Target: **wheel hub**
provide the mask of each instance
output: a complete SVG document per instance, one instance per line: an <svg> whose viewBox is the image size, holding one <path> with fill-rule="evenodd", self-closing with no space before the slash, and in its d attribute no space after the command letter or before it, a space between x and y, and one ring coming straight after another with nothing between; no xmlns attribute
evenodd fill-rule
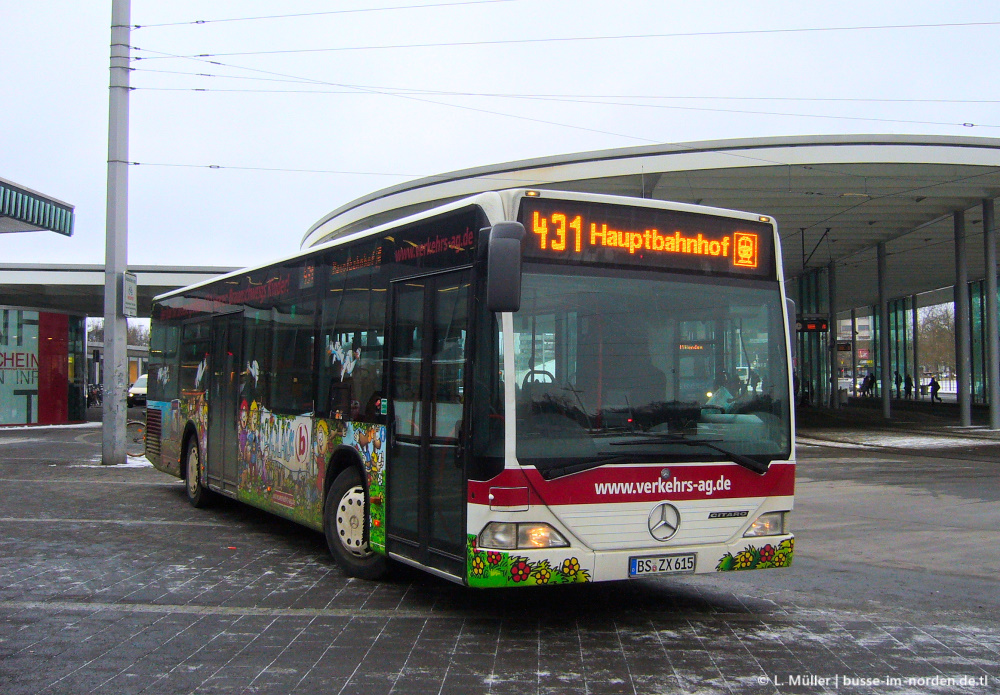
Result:
<svg viewBox="0 0 1000 695"><path fill-rule="evenodd" d="M197 493L198 486L199 464L199 455L195 447L189 454L187 464L187 479L186 481L188 492L192 497Z"/></svg>
<svg viewBox="0 0 1000 695"><path fill-rule="evenodd" d="M355 486L347 491L341 499L337 509L336 529L339 540L345 549L356 557L363 558L370 555L371 551L364 537L365 496L363 487Z"/></svg>

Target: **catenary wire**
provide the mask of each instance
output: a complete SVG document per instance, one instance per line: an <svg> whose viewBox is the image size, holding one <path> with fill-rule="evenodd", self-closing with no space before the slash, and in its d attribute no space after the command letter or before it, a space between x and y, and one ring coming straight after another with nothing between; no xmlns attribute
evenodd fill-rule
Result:
<svg viewBox="0 0 1000 695"><path fill-rule="evenodd" d="M522 0L467 0L456 2L369 8L365 8L271 15L260 16L240 17L162 23L139 25L132 25L131 29L140 29L179 26L202 25L217 23L291 18L312 17L326 15L354 14L378 12L436 8L516 2Z"/></svg>
<svg viewBox="0 0 1000 695"><path fill-rule="evenodd" d="M352 87L362 93L382 94L389 96L442 106L485 113L520 120L525 120L620 137L656 144L675 146L678 152L692 149L682 143L668 142L637 136L598 130L562 123L537 119L501 112L452 104L419 97L409 94L386 92L354 85L346 85L322 80L244 66L192 56L179 56L162 52L150 51L163 55L208 64L278 77L298 79L305 83L339 87ZM792 166L787 163L748 154L724 151L719 154L738 159L775 165ZM838 175L844 175L838 171Z"/></svg>
<svg viewBox="0 0 1000 695"><path fill-rule="evenodd" d="M685 95L601 94L530 94L423 89L370 85L356 85L362 87L381 90L387 93L406 93L442 96L460 96L523 99L637 99L662 100L767 101L812 102L907 103L962 104L1000 104L1000 99L871 98L867 97L815 97L747 96ZM309 80L300 78L290 79L269 78L138 68L134 68L133 73L151 73L223 79L301 84L310 84ZM227 91L220 89L137 87L144 90L205 91ZM357 91L342 91L336 92L315 90L319 93L343 94ZM279 91L262 89L240 91Z"/></svg>
<svg viewBox="0 0 1000 695"><path fill-rule="evenodd" d="M947 28L974 28L1000 25L1000 21L986 22L881 25L837 27L826 27L719 31L662 33L576 37L557 37L446 42L438 42L368 46L345 46L339 47L288 49L193 54L169 57L182 58L205 58L285 54L427 48L489 46L526 44L604 41L725 36L744 36L778 34L859 31ZM169 56L137 57L132 60L163 60ZM146 49L132 47L141 51Z"/></svg>
<svg viewBox="0 0 1000 695"><path fill-rule="evenodd" d="M973 128L1000 128L1000 125L952 121L934 121L911 119L898 119L863 116L791 113L742 109L728 109L662 104L647 104L588 100L579 98L563 99L548 97L519 97L540 101L566 103L689 111L746 115L761 115L796 118L806 118L840 120L919 125L931 125ZM152 91L178 91L232 93L278 94L320 94L325 95L364 94L364 92L346 90L342 91L312 90L275 90L253 89L143 87L132 87L133 90ZM383 96L408 96L412 94L408 92L373 92L368 94ZM455 108L471 108L452 104ZM539 121L545 123L556 124L550 121ZM594 131L612 135L606 131Z"/></svg>

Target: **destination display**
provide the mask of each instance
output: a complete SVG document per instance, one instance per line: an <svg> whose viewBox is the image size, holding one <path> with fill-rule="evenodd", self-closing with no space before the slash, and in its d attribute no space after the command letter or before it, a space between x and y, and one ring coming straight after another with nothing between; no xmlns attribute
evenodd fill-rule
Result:
<svg viewBox="0 0 1000 695"><path fill-rule="evenodd" d="M774 277L773 229L770 223L662 209L526 197L522 200L519 220L526 229L525 258L576 263L590 263L758 277Z"/></svg>

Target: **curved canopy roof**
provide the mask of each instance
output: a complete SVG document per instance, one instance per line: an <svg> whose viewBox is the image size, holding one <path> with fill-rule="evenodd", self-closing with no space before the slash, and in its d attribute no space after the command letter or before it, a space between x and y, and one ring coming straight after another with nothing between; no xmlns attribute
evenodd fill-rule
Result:
<svg viewBox="0 0 1000 695"><path fill-rule="evenodd" d="M304 248L478 192L522 186L635 196L722 207L770 215L777 219L782 240L786 279L793 279L808 270L836 263L839 310L875 303L877 295L876 244L887 242L890 296L901 296L937 289L954 283L954 211L966 211L970 280L984 277L981 201L1000 195L1000 139L929 136L846 135L727 140L616 149L542 158L469 169L408 182L367 195L331 212L310 228L301 243Z"/></svg>
<svg viewBox="0 0 1000 695"><path fill-rule="evenodd" d="M40 231L46 230L69 236L73 234L74 206L36 192L9 181L0 178L0 233Z"/></svg>

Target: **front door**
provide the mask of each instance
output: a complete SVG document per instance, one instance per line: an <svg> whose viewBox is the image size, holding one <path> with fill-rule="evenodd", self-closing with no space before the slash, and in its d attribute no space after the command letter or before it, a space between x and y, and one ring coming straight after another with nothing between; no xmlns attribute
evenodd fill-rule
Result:
<svg viewBox="0 0 1000 695"><path fill-rule="evenodd" d="M237 404L239 388L242 339L242 314L230 314L213 318L211 351L209 355L208 412L208 446L206 470L210 484L225 491L236 493L236 469L238 453L237 426Z"/></svg>
<svg viewBox="0 0 1000 695"><path fill-rule="evenodd" d="M387 463L387 550L458 577L465 575L466 494L464 429L465 363L468 328L470 274L467 270L395 282L392 286L393 329L390 338L390 392L389 455Z"/></svg>

